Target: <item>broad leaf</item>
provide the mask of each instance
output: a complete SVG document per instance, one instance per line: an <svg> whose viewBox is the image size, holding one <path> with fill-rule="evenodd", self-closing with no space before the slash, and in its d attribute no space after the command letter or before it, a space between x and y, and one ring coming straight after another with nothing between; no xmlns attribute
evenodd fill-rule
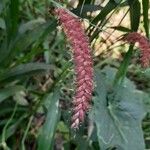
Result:
<svg viewBox="0 0 150 150"><path fill-rule="evenodd" d="M93 107L92 114L93 121L95 122L97 130L97 134L99 143L102 150L107 150L105 149L115 147L119 150L144 150L144 142L142 130L141 126L141 122L145 114L143 100L143 93L140 91L136 90L134 85L130 80L126 79L125 80L122 86L114 87L112 85L116 70L109 68L107 68L103 70L105 71L99 72L101 71L96 71L96 80L97 86L95 90L96 90L96 94Z"/></svg>

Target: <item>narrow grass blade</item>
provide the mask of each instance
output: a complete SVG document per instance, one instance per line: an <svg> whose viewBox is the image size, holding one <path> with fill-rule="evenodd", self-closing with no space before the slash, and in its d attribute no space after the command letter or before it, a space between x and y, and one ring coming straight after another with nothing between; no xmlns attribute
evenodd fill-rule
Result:
<svg viewBox="0 0 150 150"><path fill-rule="evenodd" d="M113 29L124 32L131 32L131 30L129 28L121 26L113 26L115 27L110 27Z"/></svg>
<svg viewBox="0 0 150 150"><path fill-rule="evenodd" d="M9 7L7 11L6 18L5 18L7 33L7 39L8 43L15 37L18 29L18 25L19 9L19 0L10 0Z"/></svg>
<svg viewBox="0 0 150 150"><path fill-rule="evenodd" d="M149 35L150 37L149 32L149 15L148 17L149 3L150 3L149 0L142 0L143 10L143 16L144 26L146 34L147 37L150 38Z"/></svg>
<svg viewBox="0 0 150 150"><path fill-rule="evenodd" d="M51 66L51 65L46 64L42 63L29 63L25 64L22 64L13 68L11 68L6 71L0 75L0 81L2 85L2 82L7 82L13 80L17 78L18 79L20 77L26 76L30 76L35 74L44 72L50 70Z"/></svg>
<svg viewBox="0 0 150 150"><path fill-rule="evenodd" d="M140 20L140 11L141 9L140 4L138 0L134 0L132 1L128 0L128 2L130 9L130 13L131 27L131 31L137 31L139 26ZM133 51L133 46L132 44L129 48L128 52L126 54L122 63L121 64L119 69L117 73L114 81L114 85L119 84L121 84L126 74L128 67L128 66L130 62Z"/></svg>
<svg viewBox="0 0 150 150"><path fill-rule="evenodd" d="M49 21L40 25L32 30L24 33L18 33L15 38L13 42L10 43L8 48L5 46L7 45L6 41L1 45L0 50L0 63L1 67L3 67L9 65L14 57L23 51L26 50L29 46L37 41L39 43L36 47L41 43L48 34L55 30L56 26L56 20L52 20L50 21ZM6 58L10 57L9 58L9 59Z"/></svg>
<svg viewBox="0 0 150 150"><path fill-rule="evenodd" d="M54 135L56 128L58 120L60 116L59 107L59 97L60 95L58 89L55 89L54 93L52 95L52 93L48 95L46 99L49 99L50 103L50 105L48 109L48 114L47 112L46 120L41 131L39 135L38 146L38 150L52 150L53 148L52 149L52 144L54 139Z"/></svg>
<svg viewBox="0 0 150 150"><path fill-rule="evenodd" d="M123 81L127 71L128 66L130 62L133 51L133 46L130 46L130 47L124 58L123 62L122 62L118 71L116 74L114 81L114 85L121 84Z"/></svg>
<svg viewBox="0 0 150 150"><path fill-rule="evenodd" d="M108 21L108 17L107 19L108 14L114 10L115 12L115 8L119 7L121 2L120 0L119 4L112 0L110 0L106 5L101 11L93 20L91 23L91 26L87 29L90 29L89 36L90 36L93 31L94 31L94 32L91 37L90 40L91 41L95 40L93 39L97 37L100 31L100 27L102 28ZM92 24L93 25L98 25L98 29L97 27L96 31L94 26L92 28ZM99 22L99 21L101 21L100 25Z"/></svg>
<svg viewBox="0 0 150 150"><path fill-rule="evenodd" d="M33 118L33 116L30 117L30 118L26 129L21 142L22 148L21 150L25 150L26 149L25 146L25 140L29 131L29 129L30 129Z"/></svg>
<svg viewBox="0 0 150 150"><path fill-rule="evenodd" d="M131 27L132 31L137 31L138 27L139 27L140 19L141 11L140 2L137 0L131 0L133 1L129 0L128 1L130 9L130 15Z"/></svg>

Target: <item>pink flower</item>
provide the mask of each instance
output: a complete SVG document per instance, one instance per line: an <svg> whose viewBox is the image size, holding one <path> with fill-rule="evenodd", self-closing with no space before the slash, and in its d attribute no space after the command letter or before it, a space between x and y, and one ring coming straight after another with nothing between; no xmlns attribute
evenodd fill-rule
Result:
<svg viewBox="0 0 150 150"><path fill-rule="evenodd" d="M129 33L124 39L130 43L134 44L134 43L138 42L139 44L139 48L141 51L141 63L143 67L149 67L150 63L150 43L148 39L140 34L136 32L131 32L133 33Z"/></svg>
<svg viewBox="0 0 150 150"><path fill-rule="evenodd" d="M80 123L84 121L85 115L88 109L89 109L89 105L92 98L93 84L93 61L90 52L88 38L85 34L83 29L81 23L78 18L77 18L63 9L56 9L55 12L58 17L66 36L69 41L73 51L73 59L75 68L76 82L76 87L75 94L73 100L73 110L72 123L71 127L74 128L78 128Z"/></svg>

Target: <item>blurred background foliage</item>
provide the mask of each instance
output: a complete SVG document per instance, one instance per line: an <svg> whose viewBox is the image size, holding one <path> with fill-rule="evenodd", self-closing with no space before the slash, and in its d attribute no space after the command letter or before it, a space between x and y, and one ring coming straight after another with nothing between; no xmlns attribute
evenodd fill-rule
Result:
<svg viewBox="0 0 150 150"><path fill-rule="evenodd" d="M1 0L0 3L0 134L0 149L7 150L53 150L74 150L139 150L150 149L150 68L142 69L139 61L140 53L136 46L130 46L119 39L128 32L137 31L149 38L150 34L149 17L150 19L149 6L149 0L65 0ZM93 93L92 107L87 116L85 121L77 132L70 129L71 104L74 88L74 82L73 84L74 75L71 52L67 40L64 35L53 12L55 7L65 7L80 18L85 28L90 40L92 49L95 69L95 89Z"/></svg>

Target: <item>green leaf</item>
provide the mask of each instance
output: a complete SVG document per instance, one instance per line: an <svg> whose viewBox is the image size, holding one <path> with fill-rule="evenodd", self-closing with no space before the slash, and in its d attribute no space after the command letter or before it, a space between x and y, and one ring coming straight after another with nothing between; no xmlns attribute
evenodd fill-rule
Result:
<svg viewBox="0 0 150 150"><path fill-rule="evenodd" d="M17 92L25 90L23 87L24 86L19 86L15 85L17 86L8 87L4 89L0 90L0 103L4 100L11 96L15 95Z"/></svg>
<svg viewBox="0 0 150 150"><path fill-rule="evenodd" d="M130 63L131 58L133 51L133 46L132 44L129 48L128 52L125 54L123 61L120 66L116 74L114 81L114 85L121 84L123 81L127 71L129 63Z"/></svg>
<svg viewBox="0 0 150 150"><path fill-rule="evenodd" d="M7 42L9 43L16 35L18 29L18 25L19 9L19 0L10 0L9 5L9 9L7 11L6 18L5 18L7 33Z"/></svg>
<svg viewBox="0 0 150 150"><path fill-rule="evenodd" d="M120 4L122 0L113 0L116 2L114 3Z"/></svg>
<svg viewBox="0 0 150 150"><path fill-rule="evenodd" d="M131 32L131 30L129 28L121 26L113 26L115 27L110 27L112 28L119 31L126 32Z"/></svg>
<svg viewBox="0 0 150 150"><path fill-rule="evenodd" d="M0 28L4 30L5 28L6 30L6 27L4 19L0 18Z"/></svg>
<svg viewBox="0 0 150 150"><path fill-rule="evenodd" d="M22 64L17 66L13 68L8 69L8 70L3 73L0 74L0 80L1 84L3 82L7 82L12 80L17 79L20 77L26 76L30 76L35 74L44 72L50 70L51 66L51 65L46 64L42 63L30 63L26 64Z"/></svg>
<svg viewBox="0 0 150 150"><path fill-rule="evenodd" d="M150 77L150 68L145 69L142 73L142 76L146 77L149 81Z"/></svg>
<svg viewBox="0 0 150 150"><path fill-rule="evenodd" d="M84 4L85 5L86 4L90 4L92 0L80 0L78 5L80 6Z"/></svg>
<svg viewBox="0 0 150 150"><path fill-rule="evenodd" d="M89 148L89 141L87 139L80 136L79 138L78 136L78 139L77 148L75 149L80 150L88 150Z"/></svg>
<svg viewBox="0 0 150 150"><path fill-rule="evenodd" d="M52 149L52 144L54 139L54 135L60 115L59 108L59 98L60 96L59 89L55 89L54 93L51 93L47 95L46 100L49 100L50 102L50 103L47 114L45 123L44 124L40 132L38 142L38 150L48 150Z"/></svg>
<svg viewBox="0 0 150 150"><path fill-rule="evenodd" d="M143 92L139 91L135 89L135 85L129 80L127 79L126 78L123 85L117 87L113 87L112 85L116 70L108 67L101 71L101 72L97 70L96 73L96 80L97 86L95 90L96 94L92 111L92 118L96 125L97 130L97 134L99 143L102 150L106 150L107 148L111 148L115 147L119 150L144 150L145 145L141 126L141 122L145 114L143 99L144 95Z"/></svg>
<svg viewBox="0 0 150 150"><path fill-rule="evenodd" d="M99 5L96 5L86 4L82 7L83 6L80 6L72 10L71 11L78 16L83 17L81 18L86 18L87 16L87 12L93 12L99 10L101 10L103 7ZM81 11L82 8L82 13Z"/></svg>
<svg viewBox="0 0 150 150"><path fill-rule="evenodd" d="M47 22L43 24L42 24L30 31L26 33L22 34L23 33L18 34L18 36L16 40L15 44L12 45L13 49L16 51L22 51L27 49L25 48L27 48L33 43L41 37L43 37L43 35L45 35L44 37L56 29L56 20L52 20Z"/></svg>
<svg viewBox="0 0 150 150"><path fill-rule="evenodd" d="M6 41L4 41L0 48L0 60L1 66L5 66L2 64L9 64L14 56L20 52L24 51L25 50L32 44L36 41L38 40L42 41L41 40L40 38L44 39L46 35L47 35L51 32L55 30L56 26L56 20L53 20L49 21L40 25L32 30L28 31L29 32L18 33L16 37L13 42L11 42L7 50L6 44L7 45ZM9 58L9 59L6 58L10 57ZM40 42L39 43L40 45Z"/></svg>
<svg viewBox="0 0 150 150"><path fill-rule="evenodd" d="M21 116L18 120L16 119L14 124L10 125L6 130L6 136L5 134L6 139L4 140L6 140L13 135L16 131L18 127L21 123L27 116L28 115L25 115ZM2 136L0 136L0 142L2 140Z"/></svg>
<svg viewBox="0 0 150 150"><path fill-rule="evenodd" d="M115 9L118 5L117 3L116 5L116 2L112 0L110 0L106 5L101 11L93 20L91 23L91 26L89 27L90 31L90 34L89 35L95 30L95 31L92 35L90 39L90 41L94 41L92 40L99 34L100 30L99 29L101 24L103 27L105 25L107 21L106 20L108 14ZM97 28L96 31L94 26L91 30L90 27L91 28L93 24L95 25L99 23L100 20L101 22L100 26L99 24L99 28ZM104 22L105 20L105 24Z"/></svg>
<svg viewBox="0 0 150 150"><path fill-rule="evenodd" d="M138 27L139 27L140 19L140 10L141 10L139 1L137 0L132 1L128 0L128 3L130 7L130 14L131 26L131 30L133 31L137 31ZM132 44L129 48L129 49L124 58L123 61L120 66L115 78L114 83L115 84L121 83L123 80L126 74L128 68L129 62L130 64L131 57L133 53L133 46Z"/></svg>
<svg viewBox="0 0 150 150"><path fill-rule="evenodd" d="M109 13L118 6L117 5L115 2L116 1L110 0L102 10L95 18L92 22L94 24L101 20L104 20Z"/></svg>
<svg viewBox="0 0 150 150"><path fill-rule="evenodd" d="M144 26L146 34L146 35L149 39L150 34L149 36L149 18L148 14L149 6L149 0L142 0L143 10L142 8L143 12L143 16Z"/></svg>
<svg viewBox="0 0 150 150"><path fill-rule="evenodd" d="M130 15L131 27L132 31L137 31L138 27L139 27L140 19L141 12L139 11L141 11L140 2L137 0L131 0L133 1L129 0L128 1L128 2L130 9Z"/></svg>
<svg viewBox="0 0 150 150"><path fill-rule="evenodd" d="M36 19L35 19L23 24L19 27L19 33L24 33L28 31L30 31L36 28L37 27L38 27L46 22L45 21L43 18L38 18Z"/></svg>
<svg viewBox="0 0 150 150"><path fill-rule="evenodd" d="M4 9L8 6L7 5L8 1L11 1L9 0L1 0L0 3L0 14L2 14Z"/></svg>
<svg viewBox="0 0 150 150"><path fill-rule="evenodd" d="M0 1L0 15L2 13L3 7L3 3L4 2Z"/></svg>
<svg viewBox="0 0 150 150"><path fill-rule="evenodd" d="M4 107L5 106L1 105L0 110L0 118L2 115L3 117L5 113L5 115L11 113L12 113L13 109L12 106L7 106L7 108L3 109ZM19 107L17 108L17 112L27 112L28 111L27 108Z"/></svg>
<svg viewBox="0 0 150 150"><path fill-rule="evenodd" d="M58 131L66 134L66 133L69 134L69 130L66 125L63 121L60 121L57 126L57 129Z"/></svg>

